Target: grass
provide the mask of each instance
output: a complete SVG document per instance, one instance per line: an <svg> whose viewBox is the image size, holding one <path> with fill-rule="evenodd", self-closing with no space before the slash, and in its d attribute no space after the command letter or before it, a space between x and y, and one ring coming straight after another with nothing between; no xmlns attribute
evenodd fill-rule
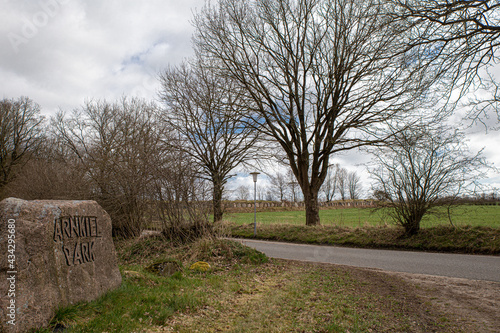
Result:
<svg viewBox="0 0 500 333"><path fill-rule="evenodd" d="M391 227L369 227L355 228L332 226L314 226L279 224L272 224L268 225L258 225L257 230L257 239L281 241L314 244L320 244L366 248L398 249L478 254L500 254L500 229L485 227L467 227L455 228L448 226L431 227L423 229L416 235L410 237L404 236L402 229ZM232 225L232 237L253 238L253 225Z"/></svg>
<svg viewBox="0 0 500 333"><path fill-rule="evenodd" d="M305 211L261 212L257 214L257 238L262 239L303 243L336 245L369 248L380 248L484 254L500 254L500 206L461 205L451 209L452 227L445 208L440 208L431 214L425 217L421 223L421 231L416 235L409 237L404 236L402 228L396 227L385 210L375 210L367 208L355 208L320 210L321 226L305 226ZM253 238L253 214L243 213L225 215L225 217L231 225L232 237Z"/></svg>
<svg viewBox="0 0 500 333"><path fill-rule="evenodd" d="M333 225L344 227L385 226L394 224L384 210L375 210L368 208L347 208L343 209L329 209L319 210L321 224L327 226ZM451 215L453 224L457 226L467 226L476 227L483 226L495 228L500 228L500 206L461 205L451 209ZM257 212L257 223L263 225L276 224L305 225L305 211L275 211L273 212ZM425 216L421 224L421 228L428 228L445 225L450 225L445 207L440 208L433 214ZM240 225L254 222L254 213L228 213L223 217L228 221Z"/></svg>
<svg viewBox="0 0 500 333"><path fill-rule="evenodd" d="M332 266L305 264L281 261L273 261L272 263L248 269L243 267L229 273L225 285L215 285L215 289L208 288L209 302L201 310L188 316L182 315L175 316L170 323L174 332L217 332L221 331L234 332L363 332L400 331L414 323L414 315L408 310L401 310L399 301L392 302L391 297L380 295L369 290L367 283L352 276L349 270ZM396 288L400 287L393 280L386 284Z"/></svg>
<svg viewBox="0 0 500 333"><path fill-rule="evenodd" d="M60 310L52 323L67 327L74 326L66 332L104 332L108 331L121 332L131 332L139 329L145 325L161 324L177 311L197 307L203 300L203 295L193 287L199 286L199 281L186 279L181 276L167 279L150 274L136 266L137 275L126 276L120 288L109 293L95 302L80 304L72 308L73 312L70 316L61 316ZM179 293L183 288L185 292Z"/></svg>
<svg viewBox="0 0 500 333"><path fill-rule="evenodd" d="M108 293L94 302L83 303L60 309L56 312L50 327L35 331L39 333L47 333L58 327L65 327L64 333L89 332L136 332L147 327L162 325L177 312L195 309L207 303L207 295L205 290L207 278L217 271L223 271L235 263L253 265L262 263L268 260L264 254L235 242L206 239L187 245L174 247L161 238L151 238L130 243L124 241L118 242L118 251L123 282L119 288ZM153 273L151 269L159 262L175 262L181 265L207 259L215 268L207 273L194 272L184 268L168 276ZM224 283L224 277L215 275L216 278L211 282L220 285Z"/></svg>
<svg viewBox="0 0 500 333"><path fill-rule="evenodd" d="M369 248L395 249L462 253L479 254L500 254L500 229L485 227L472 227L454 228L446 226L442 226L423 229L416 235L409 237L404 236L402 229L387 227L374 227L352 228L332 226L317 226L313 227L302 225L275 224L273 225L261 225L257 227L257 239L313 244L319 244ZM232 237L253 238L253 225L232 225Z"/></svg>
<svg viewBox="0 0 500 333"><path fill-rule="evenodd" d="M79 304L58 310L50 326L36 332L51 332L55 328L64 328L64 333L81 332L155 332L163 331L192 332L361 332L407 331L417 327L422 331L456 332L456 327L450 322L438 322L444 316L429 305L422 304L411 286L399 279L382 273L329 265L269 260L262 253L227 240L203 239L190 244L175 246L158 237L138 240L116 242L123 282L121 287L92 302ZM155 273L150 269L163 260L181 265L176 273L165 275ZM197 260L207 261L212 268L206 272L190 271L187 267Z"/></svg>

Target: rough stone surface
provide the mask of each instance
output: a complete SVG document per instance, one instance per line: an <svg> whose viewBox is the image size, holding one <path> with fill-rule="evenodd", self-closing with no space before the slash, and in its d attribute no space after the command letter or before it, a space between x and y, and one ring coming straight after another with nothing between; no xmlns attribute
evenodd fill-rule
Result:
<svg viewBox="0 0 500 333"><path fill-rule="evenodd" d="M50 200L28 201L12 198L0 201L0 332L23 332L30 329L47 325L58 307L96 299L105 292L118 287L121 283L121 276L118 268L115 249L112 238L110 216L94 201L54 201ZM15 315L13 308L15 304Z"/></svg>

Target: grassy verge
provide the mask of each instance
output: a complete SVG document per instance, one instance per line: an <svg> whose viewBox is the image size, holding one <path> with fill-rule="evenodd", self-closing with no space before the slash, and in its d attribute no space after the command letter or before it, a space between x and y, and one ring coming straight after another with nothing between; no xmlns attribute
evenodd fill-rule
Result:
<svg viewBox="0 0 500 333"><path fill-rule="evenodd" d="M270 263L257 267L243 267L228 274L224 284L207 288L208 303L200 310L174 316L168 324L174 332L346 332L401 332L405 331L420 332L439 331L444 332L455 330L449 323L442 324L443 317L418 301L407 302L406 297L419 298L411 292L412 288L398 280L380 276L376 274L369 277L358 276L349 269L327 265L309 264L274 260ZM381 283L374 288L372 282L377 279Z"/></svg>
<svg viewBox="0 0 500 333"><path fill-rule="evenodd" d="M375 210L368 208L346 208L344 209L323 209L319 212L322 225L329 226L333 225L343 227L349 227L380 226L393 225L393 223L383 209L379 210ZM462 205L451 208L451 216L453 224L459 227L470 226L482 226L496 228L500 228L500 206L472 205ZM270 211L257 213L257 222L262 225L286 223L284 224L305 225L305 213L303 209L299 211ZM421 223L422 229L446 225L450 225L447 212L445 208L439 208L434 213L424 217ZM223 217L227 220L236 224L246 224L254 221L254 217L253 213L228 213Z"/></svg>
<svg viewBox="0 0 500 333"><path fill-rule="evenodd" d="M439 226L422 229L417 235L407 237L403 235L402 229L394 227L371 227L353 228L334 226L312 226L283 224L257 225L257 239L316 244L322 244L357 247L372 248L403 249L427 251L437 251L461 253L490 254L500 254L500 229L485 227L468 227L455 228L447 226ZM232 237L253 238L253 224L239 225L231 226Z"/></svg>
<svg viewBox="0 0 500 333"><path fill-rule="evenodd" d="M129 242L118 242L117 247L123 279L122 286L93 302L80 304L59 310L50 327L37 332L52 332L55 327L64 332L214 332L218 331L235 332L399 332L403 331L422 332L438 331L443 332L459 332L456 326L429 304L422 303L415 288L399 279L382 273L330 265L269 260L262 254L232 241L204 239L188 245L174 247L161 238L150 238ZM188 269L189 265L198 260L208 261L212 267L207 271L193 271ZM160 263L173 263L179 268L177 272L156 270Z"/></svg>
<svg viewBox="0 0 500 333"><path fill-rule="evenodd" d="M58 310L49 327L35 332L42 333L50 333L56 328L65 328L64 333L81 332L142 332L145 328L162 325L177 312L194 310L207 303L207 295L205 289L208 284L216 285L224 283L224 278L217 274L235 265L255 265L268 261L264 254L235 242L223 240L202 239L192 244L181 246L173 246L162 238L152 237L131 242L122 241L116 242L123 282L119 288L108 293L94 302L83 303ZM191 271L187 268L190 264L202 260L210 262L213 268L206 272ZM152 269L160 263L173 263L179 264L179 270L168 274Z"/></svg>

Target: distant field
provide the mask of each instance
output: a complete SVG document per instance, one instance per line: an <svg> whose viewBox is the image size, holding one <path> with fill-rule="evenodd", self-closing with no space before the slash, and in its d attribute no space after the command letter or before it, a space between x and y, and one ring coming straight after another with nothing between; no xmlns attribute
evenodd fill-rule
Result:
<svg viewBox="0 0 500 333"><path fill-rule="evenodd" d="M321 225L333 225L349 227L392 225L393 223L384 210L380 210L374 211L368 208L350 208L346 209L342 209L320 210ZM457 226L484 226L500 228L500 206L464 205L452 208L452 221ZM257 223L262 224L286 224L305 225L305 211L283 211L281 212L257 212ZM424 217L421 225L423 228L449 224L448 216L445 209L440 209L437 214ZM254 213L229 213L224 216L224 219L238 224L244 224L253 223L254 219Z"/></svg>

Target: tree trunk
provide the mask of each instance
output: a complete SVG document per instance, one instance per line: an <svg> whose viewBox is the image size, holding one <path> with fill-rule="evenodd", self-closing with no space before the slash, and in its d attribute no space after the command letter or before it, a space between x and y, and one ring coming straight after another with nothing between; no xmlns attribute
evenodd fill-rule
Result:
<svg viewBox="0 0 500 333"><path fill-rule="evenodd" d="M223 187L219 184L216 182L214 182L213 197L213 204L214 222L216 222L221 221L223 216L222 201Z"/></svg>
<svg viewBox="0 0 500 333"><path fill-rule="evenodd" d="M306 213L306 225L311 226L320 225L319 211L318 198L318 190L308 188L308 193L304 193L304 198Z"/></svg>
<svg viewBox="0 0 500 333"><path fill-rule="evenodd" d="M405 234L408 236L412 236L417 234L420 230L420 222L426 211L427 210L418 210L418 211L410 215L406 220L403 226L405 230Z"/></svg>
<svg viewBox="0 0 500 333"><path fill-rule="evenodd" d="M411 236L415 235L419 232L420 228L420 224L418 223L412 222L414 223L409 223L404 226L406 236Z"/></svg>

